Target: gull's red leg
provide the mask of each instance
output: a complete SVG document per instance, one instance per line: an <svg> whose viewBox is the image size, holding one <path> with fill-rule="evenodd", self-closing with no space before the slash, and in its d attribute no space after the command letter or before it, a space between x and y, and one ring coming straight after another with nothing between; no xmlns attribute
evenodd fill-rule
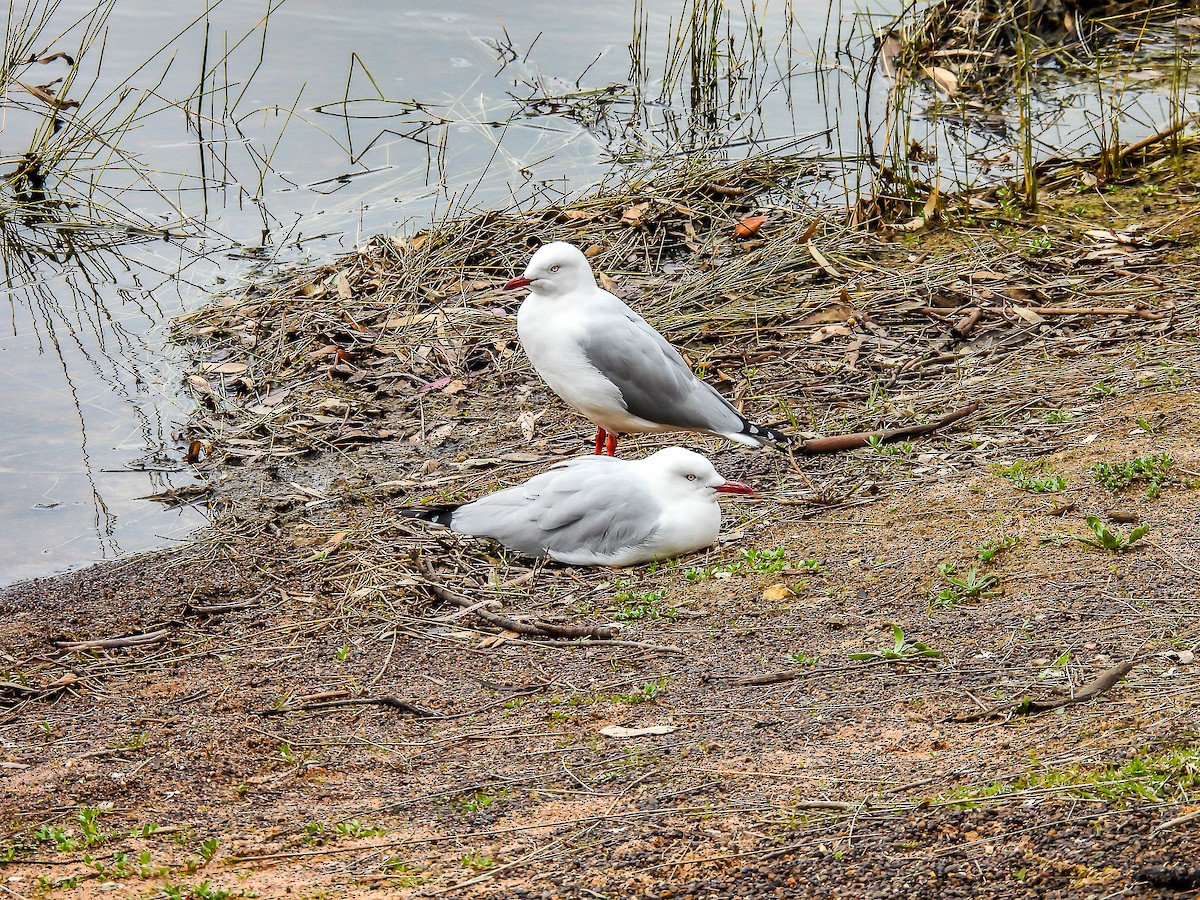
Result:
<svg viewBox="0 0 1200 900"><path fill-rule="evenodd" d="M618 433L609 432L607 436L607 441L606 446L608 455L611 457L615 456L615 452L618 441Z"/></svg>
<svg viewBox="0 0 1200 900"><path fill-rule="evenodd" d="M602 428L598 428L595 440L595 448L594 455L602 455L605 444L605 439L607 436L607 432Z"/></svg>

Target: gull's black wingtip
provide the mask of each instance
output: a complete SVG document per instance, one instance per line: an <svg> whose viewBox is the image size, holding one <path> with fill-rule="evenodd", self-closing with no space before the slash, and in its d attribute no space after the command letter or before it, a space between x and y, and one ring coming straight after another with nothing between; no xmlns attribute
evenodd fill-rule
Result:
<svg viewBox="0 0 1200 900"><path fill-rule="evenodd" d="M450 528L454 512L458 509L458 504L453 505L423 506L403 507L398 510L401 516L427 521Z"/></svg>
<svg viewBox="0 0 1200 900"><path fill-rule="evenodd" d="M790 435L768 426L754 424L746 420L743 427L742 433L751 438L760 441L761 445L772 444L780 448L787 448L796 443L796 439Z"/></svg>

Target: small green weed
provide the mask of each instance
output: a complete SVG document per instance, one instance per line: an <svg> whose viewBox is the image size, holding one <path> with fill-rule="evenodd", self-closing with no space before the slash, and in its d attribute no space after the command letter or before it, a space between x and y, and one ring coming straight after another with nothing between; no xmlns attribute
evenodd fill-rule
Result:
<svg viewBox="0 0 1200 900"><path fill-rule="evenodd" d="M1147 534L1150 528L1149 524L1144 523L1132 529L1128 536L1123 535L1118 531L1111 528L1097 516L1087 516L1086 522L1094 536L1080 535L1070 535L1070 537L1102 550L1117 553L1129 552L1139 540Z"/></svg>
<svg viewBox="0 0 1200 900"><path fill-rule="evenodd" d="M389 882L389 887L415 887L424 883L426 879L420 874L423 870L412 864L409 860L399 857L392 857L384 862L391 875Z"/></svg>
<svg viewBox="0 0 1200 900"><path fill-rule="evenodd" d="M890 456L908 456L912 454L915 448L913 443L909 441L903 441L887 442L877 435L872 435L868 440L868 446L877 453Z"/></svg>
<svg viewBox="0 0 1200 900"><path fill-rule="evenodd" d="M1029 239L1026 244L1026 255L1033 257L1040 257L1045 255L1054 249L1054 242L1048 234L1042 233L1034 236Z"/></svg>
<svg viewBox="0 0 1200 900"><path fill-rule="evenodd" d="M611 699L616 702L632 705L653 702L659 692L663 690L669 681L666 676L655 681L643 685L624 695L614 695Z"/></svg>
<svg viewBox="0 0 1200 900"><path fill-rule="evenodd" d="M705 568L690 568L685 573L685 578L692 582L714 578L725 578L752 573L775 574L789 568L814 573L820 572L820 563L811 559L804 560L794 566L790 565L784 548L777 548L769 550L759 550L755 548L744 548L739 551L738 556L732 563Z"/></svg>
<svg viewBox="0 0 1200 900"><path fill-rule="evenodd" d="M508 789L501 789L494 791L479 789L472 792L462 795L454 800L453 804L460 814L465 815L489 808L495 803L508 797L510 793Z"/></svg>
<svg viewBox="0 0 1200 900"><path fill-rule="evenodd" d="M958 789L945 798L965 807L974 807L981 800L1028 791L1044 794L1049 792L1096 802L1158 802L1191 797L1200 785L1200 751L1193 746L1154 754L1140 754L1127 762L1094 768L1080 766L1059 770L1032 771L1009 781L1000 781Z"/></svg>
<svg viewBox="0 0 1200 900"><path fill-rule="evenodd" d="M1050 474L1036 474L1044 467L1044 463L1031 463L1024 460L1020 460L1008 466L992 465L991 472L1006 478L1018 489L1034 492L1055 492L1063 490L1067 484L1066 479L1062 476Z"/></svg>
<svg viewBox="0 0 1200 900"><path fill-rule="evenodd" d="M819 661L819 656L810 655L802 651L790 653L787 657L798 665L810 667L816 665Z"/></svg>
<svg viewBox="0 0 1200 900"><path fill-rule="evenodd" d="M677 615L677 610L663 604L667 591L659 589L640 593L623 590L614 594L614 600L618 605L612 616L618 621L628 622L646 619L662 619L673 620Z"/></svg>
<svg viewBox="0 0 1200 900"><path fill-rule="evenodd" d="M1042 414L1042 420L1049 424L1057 424L1064 423L1071 420L1074 414L1065 410L1050 410Z"/></svg>
<svg viewBox="0 0 1200 900"><path fill-rule="evenodd" d="M1098 483L1111 491L1118 491L1128 487L1137 481L1147 483L1146 497L1151 500L1158 496L1163 485L1170 483L1178 483L1178 477L1171 472L1175 461L1166 453L1154 455L1141 456L1119 464L1099 463L1091 467L1090 472Z"/></svg>
<svg viewBox="0 0 1200 900"><path fill-rule="evenodd" d="M921 642L908 640L899 624L892 626L894 641L893 647L885 647L878 650L849 654L849 660L875 660L879 659L894 660L900 660L917 657L934 658L942 656L942 652L931 648Z"/></svg>
<svg viewBox="0 0 1200 900"><path fill-rule="evenodd" d="M995 557L1012 549L1019 543L1020 537L1016 535L1006 535L997 541L988 541L978 547L978 559L985 564L993 563Z"/></svg>
<svg viewBox="0 0 1200 900"><path fill-rule="evenodd" d="M931 605L950 609L965 600L993 596L998 593L996 589L1000 582L999 576L993 573L980 574L974 565L970 566L967 573L961 576L957 575L957 565L949 561L938 566L938 573L949 585L931 597Z"/></svg>
<svg viewBox="0 0 1200 900"><path fill-rule="evenodd" d="M228 900L232 897L258 897L257 892L243 890L234 895L230 890L216 887L209 882L205 881L193 886L180 886L167 883L159 887L159 894L169 900Z"/></svg>
<svg viewBox="0 0 1200 900"><path fill-rule="evenodd" d="M334 827L334 832L340 836L357 837L369 837L382 835L387 833L387 829L379 826L370 826L363 823L356 819L338 823Z"/></svg>

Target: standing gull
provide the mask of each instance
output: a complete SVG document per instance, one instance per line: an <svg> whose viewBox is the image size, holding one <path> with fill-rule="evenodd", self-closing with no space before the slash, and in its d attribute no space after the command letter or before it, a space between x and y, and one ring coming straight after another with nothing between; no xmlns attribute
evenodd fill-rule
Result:
<svg viewBox="0 0 1200 900"><path fill-rule="evenodd" d="M696 377L678 352L649 324L617 297L599 287L585 254L566 242L554 242L539 247L521 276L507 282L505 291L529 286L531 292L520 306L517 325L521 344L537 372L564 401L598 426L594 453L614 455L619 434L678 431L698 431L722 436L755 447L791 443L792 438L774 429L751 423L712 387Z"/></svg>
<svg viewBox="0 0 1200 900"><path fill-rule="evenodd" d="M459 533L489 537L521 553L575 565L623 566L681 555L714 544L721 524L717 493L754 493L747 485L725 480L704 456L682 448L669 447L639 461L590 455L560 463L522 483L465 504L400 508L401 515L442 524Z"/></svg>

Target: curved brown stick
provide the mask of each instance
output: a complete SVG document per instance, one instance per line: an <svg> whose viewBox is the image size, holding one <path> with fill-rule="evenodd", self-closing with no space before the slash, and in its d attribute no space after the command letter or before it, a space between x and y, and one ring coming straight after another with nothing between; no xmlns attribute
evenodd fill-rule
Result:
<svg viewBox="0 0 1200 900"><path fill-rule="evenodd" d="M977 401L928 423L920 425L812 439L805 441L796 447L797 451L804 455L813 455L839 452L869 446L873 438L885 443L901 439L930 433L945 428L974 413L981 404Z"/></svg>

